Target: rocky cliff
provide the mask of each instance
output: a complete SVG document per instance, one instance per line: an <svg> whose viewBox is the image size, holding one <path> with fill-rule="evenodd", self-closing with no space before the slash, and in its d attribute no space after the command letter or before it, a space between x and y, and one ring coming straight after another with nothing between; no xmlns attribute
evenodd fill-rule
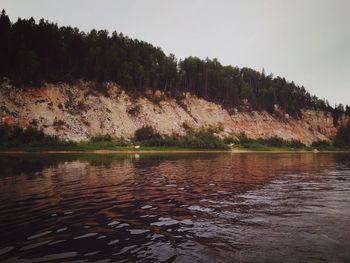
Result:
<svg viewBox="0 0 350 263"><path fill-rule="evenodd" d="M152 93L148 92L142 96L131 96L125 93L118 85L111 83L104 84L103 92L97 92L92 82L82 82L72 85L63 84L57 85L47 84L40 88L28 88L24 90L12 87L10 84L3 82L0 88L0 119L2 123L11 124L16 124L23 127L33 125L50 135L57 135L62 138L76 141L85 140L92 136L99 134L109 134L115 137L132 137L137 129L145 125L151 125L162 134L185 134L188 129L197 129L204 126L219 126L223 128L220 136L236 136L243 132L250 138L266 138L276 136L287 140L296 139L308 144L318 140L328 140L335 135L337 129L333 124L333 119L330 113L310 110L303 110L303 118L297 119L290 117L281 110L276 108L276 113L272 114L264 111L258 112L247 109L243 111L232 109L228 110L217 104L210 102L187 93L177 100L170 98L159 92ZM344 116L340 121L341 126L350 120Z"/></svg>

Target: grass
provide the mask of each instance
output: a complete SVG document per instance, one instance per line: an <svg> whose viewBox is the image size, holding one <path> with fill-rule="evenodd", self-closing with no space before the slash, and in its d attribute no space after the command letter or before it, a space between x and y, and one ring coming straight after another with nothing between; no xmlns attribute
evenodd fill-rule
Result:
<svg viewBox="0 0 350 263"><path fill-rule="evenodd" d="M255 151L260 152L258 151L265 152L313 152L316 148L318 151L325 152L350 152L350 147L336 147L332 146L325 148L319 148L310 146L300 147L302 148L284 147L275 147L267 145L256 143L253 143L249 144L240 144L236 145L233 149L244 151Z"/></svg>
<svg viewBox="0 0 350 263"><path fill-rule="evenodd" d="M153 146L141 145L139 149L134 146L121 146L117 144L112 140L107 142L93 142L89 141L70 144L48 144L38 143L20 144L9 146L0 145L0 151L7 152L15 151L34 152L56 151L59 152L83 152L104 151L127 152L141 152L146 151L153 152L151 151L160 152L189 152L193 151L197 152L216 151L224 151L228 152L233 151L242 152L240 151L269 152L311 152L315 149L311 147L298 148L284 147L273 147L255 142L248 144L238 144L231 148L225 149L216 149L195 147L177 146ZM341 148L331 147L326 149L320 149L320 151L343 152L350 151L350 148Z"/></svg>
<svg viewBox="0 0 350 263"><path fill-rule="evenodd" d="M129 152L154 151L189 151L187 152L194 151L207 151L210 149L196 148L191 148L168 146L143 146L137 149L135 147L125 146L104 145L98 144L99 145L93 144L88 144L66 145L58 145L52 146L36 144L32 144L30 145L25 145L13 147L0 147L0 151L7 152L18 151L31 152L54 151L69 151L73 152L77 151L81 152L104 151ZM212 152L216 150L211 149Z"/></svg>
<svg viewBox="0 0 350 263"><path fill-rule="evenodd" d="M18 127L8 126L0 126L0 151L5 152L17 151L32 152L52 151L89 152L97 151L126 152L161 151L165 152L178 151L183 151L187 152L194 151L250 151L277 152L286 151L290 152L303 151L313 151L315 148L322 151L350 151L350 147L342 148L332 146L329 142L323 141L316 142L310 147L307 146L296 140L288 141L275 137L264 139L261 138L253 140L242 134L239 137L239 141L232 138L221 139L213 135L216 130L208 129L204 129L197 132L189 131L187 135L183 136L171 135L162 136L150 127L148 126L140 128L135 134L134 142L123 138L113 138L109 135L98 135L91 138L87 141L78 142L66 141L60 140L58 137L46 135L44 133L33 128L22 129ZM228 146L233 142L233 147Z"/></svg>
<svg viewBox="0 0 350 263"><path fill-rule="evenodd" d="M252 151L295 151L312 151L313 149L314 148L307 147L299 148L285 147L287 146L281 147L275 147L258 143L256 142L252 142L254 143L246 144L239 144L235 145L234 149Z"/></svg>

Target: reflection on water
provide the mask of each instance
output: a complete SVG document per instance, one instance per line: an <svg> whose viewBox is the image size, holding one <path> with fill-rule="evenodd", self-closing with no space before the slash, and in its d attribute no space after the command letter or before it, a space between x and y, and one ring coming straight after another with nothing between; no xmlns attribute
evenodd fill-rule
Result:
<svg viewBox="0 0 350 263"><path fill-rule="evenodd" d="M170 155L37 155L0 156L0 231L1 235L0 260L7 262L65 262L69 261L90 262L128 262L132 261L149 262L161 261L192 262L350 262L350 156L345 154L204 154Z"/></svg>

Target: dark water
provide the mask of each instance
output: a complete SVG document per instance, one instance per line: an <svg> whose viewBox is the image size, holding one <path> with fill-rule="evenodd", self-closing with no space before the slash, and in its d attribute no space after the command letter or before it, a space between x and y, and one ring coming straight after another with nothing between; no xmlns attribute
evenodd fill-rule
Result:
<svg viewBox="0 0 350 263"><path fill-rule="evenodd" d="M177 155L79 155L36 155L0 156L1 173L0 178L0 261L7 262L209 262L350 262L350 154L259 154L199 154Z"/></svg>

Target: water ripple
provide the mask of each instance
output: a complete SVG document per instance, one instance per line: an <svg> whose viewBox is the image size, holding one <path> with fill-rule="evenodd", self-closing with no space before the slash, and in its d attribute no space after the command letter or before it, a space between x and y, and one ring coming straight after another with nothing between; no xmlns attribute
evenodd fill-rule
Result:
<svg viewBox="0 0 350 263"><path fill-rule="evenodd" d="M21 159L28 167L21 165L21 170L7 167L6 171L13 171L0 176L0 230L2 242L0 249L0 260L6 262L64 262L68 261L121 262L139 261L144 262L259 262L282 261L286 262L311 261L346 262L350 257L348 246L350 239L348 224L350 220L350 156L343 154L234 154L140 155L136 158L132 155L118 156L28 156ZM11 159L8 163L16 165L17 156L6 156L0 158Z"/></svg>

